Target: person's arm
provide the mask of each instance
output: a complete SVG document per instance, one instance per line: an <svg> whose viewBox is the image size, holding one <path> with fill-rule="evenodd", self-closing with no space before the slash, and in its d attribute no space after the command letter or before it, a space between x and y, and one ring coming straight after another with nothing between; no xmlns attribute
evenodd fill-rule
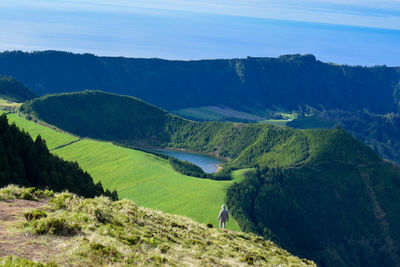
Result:
<svg viewBox="0 0 400 267"><path fill-rule="evenodd" d="M219 214L217 221L219 221L221 217L222 213L222 210Z"/></svg>

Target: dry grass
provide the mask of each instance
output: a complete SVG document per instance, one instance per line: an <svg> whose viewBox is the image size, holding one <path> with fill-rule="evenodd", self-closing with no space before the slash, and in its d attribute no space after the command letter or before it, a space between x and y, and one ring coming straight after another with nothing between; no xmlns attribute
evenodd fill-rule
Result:
<svg viewBox="0 0 400 267"><path fill-rule="evenodd" d="M185 217L166 214L162 212L140 207L129 200L122 200L114 202L104 197L92 199L85 199L69 193L61 193L52 198L47 205L42 207L40 213L37 208L25 213L26 221L24 225L25 231L41 236L63 238L63 242L58 244L57 250L62 252L55 259L56 264L63 265L67 262L76 266L107 266L150 265L177 266L243 266L251 264L257 266L306 266L313 265L312 261L302 260L279 248L271 242L252 234L241 233L228 230L210 229L206 225L195 222Z"/></svg>

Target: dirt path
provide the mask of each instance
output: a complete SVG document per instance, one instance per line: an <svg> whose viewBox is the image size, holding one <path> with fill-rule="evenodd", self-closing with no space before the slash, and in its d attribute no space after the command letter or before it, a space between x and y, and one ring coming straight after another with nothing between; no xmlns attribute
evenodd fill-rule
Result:
<svg viewBox="0 0 400 267"><path fill-rule="evenodd" d="M47 200L36 201L18 200L10 200L8 201L0 201L0 257L11 255L19 256L28 259L38 261L38 260L47 262L51 256L57 254L56 247L56 243L62 241L45 236L39 236L28 233L21 232L21 225L24 221L23 213L28 210L34 208L39 208L46 204Z"/></svg>
<svg viewBox="0 0 400 267"><path fill-rule="evenodd" d="M67 146L78 142L84 139L79 138L79 139L71 141L71 142L58 146L48 151L53 151Z"/></svg>

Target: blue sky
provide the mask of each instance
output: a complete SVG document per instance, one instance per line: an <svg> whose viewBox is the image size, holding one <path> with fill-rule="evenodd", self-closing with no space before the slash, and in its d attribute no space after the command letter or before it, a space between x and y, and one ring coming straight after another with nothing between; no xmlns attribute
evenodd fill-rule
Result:
<svg viewBox="0 0 400 267"><path fill-rule="evenodd" d="M359 0L307 0L303 1L281 0L249 0L245 1L231 0L205 0L201 1L179 0L116 0L112 1L98 0L2 0L0 4L0 50L20 50L29 51L50 49L102 55L140 57L156 57L174 59L230 58L252 56L275 56L292 53L313 53L319 60L354 65L400 65L400 0L363 1Z"/></svg>

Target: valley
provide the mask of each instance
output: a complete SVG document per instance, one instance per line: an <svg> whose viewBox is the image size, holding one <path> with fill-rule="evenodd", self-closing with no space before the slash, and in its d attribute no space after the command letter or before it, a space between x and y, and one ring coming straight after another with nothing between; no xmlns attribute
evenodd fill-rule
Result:
<svg viewBox="0 0 400 267"><path fill-rule="evenodd" d="M371 1L315 0L302 1L286 0L224 1L207 0L179 1L97 0L1 0L0 5L0 159L0 267L127 267L131 266L202 267L317 267L400 267L400 65L396 47L400 40L400 0Z"/></svg>
<svg viewBox="0 0 400 267"><path fill-rule="evenodd" d="M381 154L396 157L398 118L396 111L398 104L397 68L376 67L364 68L326 64L315 60L313 56L289 55L275 59L251 58L236 61L242 71L240 88L232 81L235 102L251 86L258 87L251 98L231 104L206 102L194 106L189 99L199 99L199 91L191 95L168 91L176 103L166 100L163 106L181 113L186 119L133 96L90 90L49 95L33 98L29 97L29 90L9 76L2 83L14 85L18 88L14 97L26 97L24 104L9 107L13 100L1 101L10 123L14 123L32 135L36 147L29 154L26 171L40 174L37 167L30 167L32 155L41 151L50 155L43 145L45 139L52 154L75 163L64 163L79 170L90 190L82 192L82 185L71 182L74 177L50 174L35 176L39 183L30 183L43 188L44 181L60 181L59 177L65 176L65 182L51 183L58 191L69 188L78 194L107 195L115 199L131 199L140 206L189 217L210 227L218 225L216 218L221 204L226 203L231 216L227 229L255 233L298 256L310 259L323 266L392 266L400 261L397 254L399 238L397 204L400 200L400 168L377 155L371 147ZM208 154L226 160L221 170L214 173L217 161L213 161L209 170L177 159L150 149L168 149L170 153L184 152L182 159L198 163L186 151ZM7 168L0 175L4 181L18 181L18 170L10 173ZM348 97L358 99L354 104L334 94L339 86ZM263 75L278 75L267 82L261 78L252 77L261 67ZM171 66L177 62L143 60L151 65L155 62ZM289 94L291 89L308 88L301 92L292 91L298 98L282 94ZM260 99L285 103L285 106L262 102L256 102ZM234 61L219 61L222 70ZM21 165L17 158L8 165L14 168ZM377 96L374 88L383 88L383 95ZM293 106L305 97L305 104ZM7 156L12 156L11 151L4 148ZM220 81L211 80L210 84L217 85ZM7 144L8 132L2 141ZM373 103L369 102L374 96L378 100ZM319 93L319 87L324 88L325 93ZM32 142L25 136L23 142ZM205 163L203 154L199 162ZM245 82L257 82L257 86ZM326 96L332 97L326 104ZM358 108L353 111L351 103ZM190 62L196 66L201 62ZM268 88L267 92L256 92ZM8 87L2 87L7 94ZM222 92L215 88L217 95ZM331 80L326 81L327 74Z"/></svg>
<svg viewBox="0 0 400 267"><path fill-rule="evenodd" d="M215 225L220 206L224 203L226 192L235 181L217 181L206 179L201 179L182 175L173 170L168 160L163 159L151 154L114 145L108 142L85 139L51 152L67 160L77 161L82 168L90 173L96 182L101 181L104 187L112 190L116 189L120 198L126 198L135 201L138 205L161 210L165 212L187 216L203 223L210 223ZM50 149L70 142L78 138L73 136L24 119L14 114L8 114L9 120L35 137L39 134L46 140ZM229 230L240 230L233 218L227 226ZM236 182L241 179L242 175L234 175Z"/></svg>

